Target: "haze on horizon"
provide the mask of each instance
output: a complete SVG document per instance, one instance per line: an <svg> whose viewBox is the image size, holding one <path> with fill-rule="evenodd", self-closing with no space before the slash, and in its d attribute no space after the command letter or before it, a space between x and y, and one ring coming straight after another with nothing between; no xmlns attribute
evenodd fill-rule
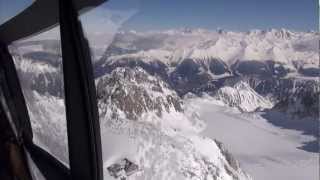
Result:
<svg viewBox="0 0 320 180"><path fill-rule="evenodd" d="M283 28L296 31L318 30L318 0L284 0L280 1L276 0L261 1L251 0L234 1L226 0L200 0L202 1L186 0L182 1L174 0L111 0L103 5L104 8L111 10L118 10L122 11L133 10L137 12L122 25L122 29L127 30L145 31L154 30L158 30L177 29L186 27L193 29L200 28L212 30L223 29L234 31L247 31L253 29L260 29L265 30L274 28L279 29Z"/></svg>
<svg viewBox="0 0 320 180"><path fill-rule="evenodd" d="M225 29L223 30L244 32L254 29L268 30L269 29L279 29L283 28L295 31L314 31L318 30L318 0L284 0L280 1L276 0L261 1L251 0L232 1L228 0L203 0L199 1L191 0L186 0L182 1L174 0L110 0L97 8L82 15L81 18L85 31L89 38L98 39L102 37L111 37L120 30L130 31L128 30L143 31L156 31L185 28L196 29L200 28L210 30ZM14 16L25 8L32 4L32 0L20 0L18 1L0 0L0 24ZM58 28L54 29L43 34L40 39L46 38L53 39L59 38Z"/></svg>

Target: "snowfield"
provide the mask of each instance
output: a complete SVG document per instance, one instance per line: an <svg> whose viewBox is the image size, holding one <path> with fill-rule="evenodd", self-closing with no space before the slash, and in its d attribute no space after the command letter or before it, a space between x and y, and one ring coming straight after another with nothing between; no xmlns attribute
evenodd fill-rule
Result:
<svg viewBox="0 0 320 180"><path fill-rule="evenodd" d="M100 78L96 81L98 90L97 94L99 101L98 105L100 113L100 120L101 124L104 166L104 176L108 177L112 176L116 179L141 180L240 180L251 180L250 176L243 172L234 158L217 142L213 138L209 138L199 135L204 126L202 121L197 118L196 112L184 106L180 99L172 89L158 77L153 77L141 68L117 68L111 74ZM135 164L137 168L132 173L125 169L119 171L118 163L125 160ZM110 168L114 170L110 172Z"/></svg>
<svg viewBox="0 0 320 180"><path fill-rule="evenodd" d="M267 119L263 118L262 114L254 113L241 114L238 110L226 107L220 102L208 97L204 98L198 98L188 99L188 105L197 110L201 119L205 120L207 127L202 133L205 136L218 139L223 142L240 163L242 168L257 180L318 180L319 176L319 155L316 153L308 152L300 148L306 143L317 139L310 135L305 135L300 131L281 128L269 123Z"/></svg>

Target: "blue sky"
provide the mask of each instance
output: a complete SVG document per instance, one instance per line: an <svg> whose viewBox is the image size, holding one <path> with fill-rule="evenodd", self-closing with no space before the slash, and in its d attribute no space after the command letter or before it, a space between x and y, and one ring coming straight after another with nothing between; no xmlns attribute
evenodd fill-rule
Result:
<svg viewBox="0 0 320 180"><path fill-rule="evenodd" d="M2 24L4 22L17 14L30 5L31 5L33 0L0 0L0 24Z"/></svg>
<svg viewBox="0 0 320 180"><path fill-rule="evenodd" d="M134 9L138 12L123 25L123 29L146 30L151 30L168 29L184 27L214 29L221 28L231 30L244 31L252 29L286 28L299 31L314 30L318 29L318 14L317 10L318 0L111 0L102 7L113 10L127 10ZM14 15L32 2L31 0L0 0L0 23Z"/></svg>
<svg viewBox="0 0 320 180"><path fill-rule="evenodd" d="M144 0L136 1L132 0L110 0L105 6L112 9L138 8L138 13L129 20L124 26L127 29L146 30L167 29L183 27L215 29L219 28L243 31L251 29L285 28L304 31L307 30L316 30L318 26L317 0ZM127 4L130 1L131 3Z"/></svg>

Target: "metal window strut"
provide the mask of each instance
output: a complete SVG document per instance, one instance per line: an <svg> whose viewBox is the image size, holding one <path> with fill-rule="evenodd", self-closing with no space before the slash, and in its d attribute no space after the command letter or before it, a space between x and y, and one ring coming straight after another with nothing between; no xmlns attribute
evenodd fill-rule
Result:
<svg viewBox="0 0 320 180"><path fill-rule="evenodd" d="M30 153L31 157L38 166L40 170L48 180L55 179L103 180L102 159L100 129L96 96L90 53L88 43L84 36L81 23L78 19L78 11L90 6L95 7L107 0L61 0L53 1L37 0L27 9L9 21L0 26L0 41L2 42L0 52L1 67L3 67L8 85L8 90L5 94L6 98L10 103L8 105L14 123L22 143ZM47 152L36 145L32 142L32 130L28 113L13 60L6 46L16 40L22 39L41 32L49 28L56 26L60 21L60 28L65 88L65 98L67 122L68 142L69 150L70 170ZM26 19L32 19L29 25L25 26ZM44 11L47 6L52 6L51 11Z"/></svg>

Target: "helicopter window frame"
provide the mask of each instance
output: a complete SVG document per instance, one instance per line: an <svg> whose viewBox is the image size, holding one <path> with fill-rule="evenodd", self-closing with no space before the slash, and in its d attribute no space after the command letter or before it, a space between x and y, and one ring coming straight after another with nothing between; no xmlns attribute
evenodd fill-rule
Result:
<svg viewBox="0 0 320 180"><path fill-rule="evenodd" d="M83 34L81 23L78 19L78 11L89 5L93 7L97 6L106 0L96 0L90 1L80 0L75 4L70 0L69 1L59 0L59 7L51 8L58 10L53 16L55 20L59 11L60 23L62 52L64 67L64 78L66 83L77 85L78 91L70 86L64 89L71 98L69 100L65 100L67 111L71 111L67 117L67 129L70 165L70 169L67 168L51 155L42 148L32 142L32 129L29 131L31 135L22 137L23 144L32 157L36 159L35 161L38 166L51 167L54 169L40 169L47 179L55 179L54 174L62 174L61 179L75 179L80 178L86 180L102 180L103 178L100 131L94 81L91 63L91 58L88 44ZM5 44L9 44L13 41L33 35L36 29L42 29L49 27L47 23L41 24L33 28L16 29L11 37L8 29L15 27L16 23L24 23L20 19L24 19L23 14L35 5L44 1L37 1L23 12L0 26L0 39ZM25 101L16 72L12 57L7 49L6 57L2 60L12 64L5 71L16 75L10 77L8 83L13 83L12 85L17 90L10 89L10 93L20 95L14 99L20 103L19 109L10 109L11 113L26 116L22 118L24 122L30 123L30 121ZM76 114L79 110L84 112L85 118ZM83 124L79 126L79 120L79 116ZM23 127L20 131L24 131L29 128ZM80 97L72 96L73 93L81 96ZM80 145L85 149L80 149L76 145ZM30 17L30 12L28 12L26 17ZM83 100L78 105L79 98ZM20 123L16 119L14 123ZM70 147L74 150L70 153ZM54 22L51 17L50 23ZM78 65L73 67L72 63ZM85 138L85 141L78 136ZM42 21L46 17L41 17ZM72 106L76 107L72 111ZM21 33L17 32L21 29ZM54 27L51 24L50 28Z"/></svg>

